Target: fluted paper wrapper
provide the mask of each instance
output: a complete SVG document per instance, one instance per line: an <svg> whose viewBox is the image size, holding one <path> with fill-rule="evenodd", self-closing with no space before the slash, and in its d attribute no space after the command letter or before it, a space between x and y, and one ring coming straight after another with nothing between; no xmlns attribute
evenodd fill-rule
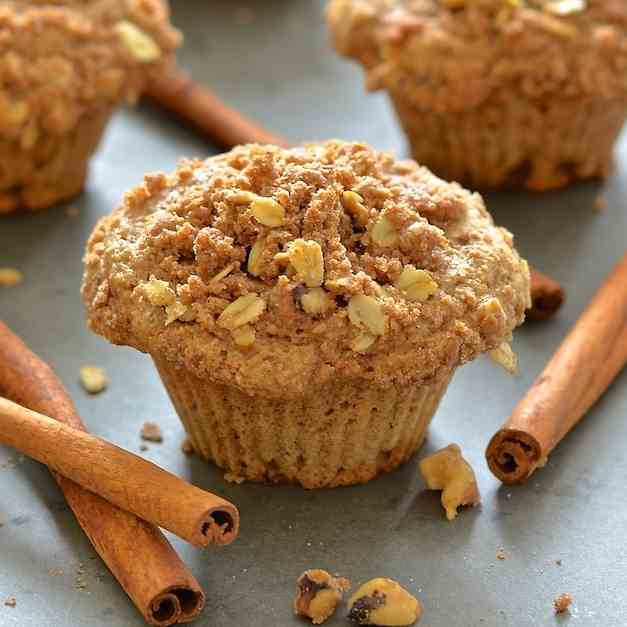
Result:
<svg viewBox="0 0 627 627"><path fill-rule="evenodd" d="M262 482L296 482L307 488L329 487L367 482L382 472L390 471L409 459L424 441L426 431L452 376L436 384L416 387L399 386L386 389L350 382L335 382L318 389L311 396L295 399L282 400L253 397L234 387L203 380L162 360L155 359L156 366L196 452L226 470L228 479Z"/></svg>
<svg viewBox="0 0 627 627"><path fill-rule="evenodd" d="M414 159L445 180L453 180L474 188L487 188L521 186L538 190L558 188L578 180L607 176L611 172L613 147L627 116L627 102L620 100L558 98L540 102L510 95L500 98L497 92L483 105L461 112L446 112L426 111L413 105L401 91L392 91L390 95L400 122L408 138Z"/></svg>

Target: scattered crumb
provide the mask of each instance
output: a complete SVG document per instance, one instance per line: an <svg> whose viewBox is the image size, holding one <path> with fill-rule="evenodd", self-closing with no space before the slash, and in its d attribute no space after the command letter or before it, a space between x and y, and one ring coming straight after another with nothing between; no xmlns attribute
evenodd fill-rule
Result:
<svg viewBox="0 0 627 627"><path fill-rule="evenodd" d="M65 209L65 212L66 216L74 218L74 217L78 217L80 214L80 208L75 206L70 206Z"/></svg>
<svg viewBox="0 0 627 627"><path fill-rule="evenodd" d="M502 560L501 561L506 559L506 555L505 552L503 548L499 548L496 553L496 556L498 560Z"/></svg>
<svg viewBox="0 0 627 627"><path fill-rule="evenodd" d="M103 391L108 385L108 379L104 369L94 366L84 366L80 368L80 382L86 391L91 394L97 394Z"/></svg>
<svg viewBox="0 0 627 627"><path fill-rule="evenodd" d="M606 199L603 193L600 193L596 196L595 201L595 210L599 212L603 212L607 207L607 204Z"/></svg>
<svg viewBox="0 0 627 627"><path fill-rule="evenodd" d="M4 605L8 607L15 607L17 603L15 597L9 597L4 600Z"/></svg>
<svg viewBox="0 0 627 627"><path fill-rule="evenodd" d="M4 268L0 268L0 287L13 287L17 285L23 281L23 274L15 268L2 267Z"/></svg>
<svg viewBox="0 0 627 627"><path fill-rule="evenodd" d="M224 479L228 482L229 482L237 484L241 484L245 482L245 477L240 476L229 472L224 474Z"/></svg>
<svg viewBox="0 0 627 627"><path fill-rule="evenodd" d="M555 563L557 566L561 566L562 565L562 561L561 559L557 559L556 561L555 559Z"/></svg>
<svg viewBox="0 0 627 627"><path fill-rule="evenodd" d="M441 501L443 507L446 511L446 517L450 521L456 518L458 507L470 505L475 506L480 503L480 495L473 469L463 457L460 448L457 444L451 444L446 447L421 460L419 465L420 471L424 478L429 489L436 490L442 490Z"/></svg>
<svg viewBox="0 0 627 627"><path fill-rule="evenodd" d="M185 438L182 443L181 445L181 449L184 454L188 455L192 455L194 452L193 446L190 439L189 438Z"/></svg>
<svg viewBox="0 0 627 627"><path fill-rule="evenodd" d="M54 577L62 576L64 573L63 569L57 568L53 568L48 571L49 576Z"/></svg>
<svg viewBox="0 0 627 627"><path fill-rule="evenodd" d="M163 442L163 437L161 429L159 425L153 422L147 421L143 423L140 432L141 439L152 442L159 443Z"/></svg>
<svg viewBox="0 0 627 627"><path fill-rule="evenodd" d="M82 591L87 589L88 586L85 573L85 569L83 563L79 562L76 570L75 577L75 588Z"/></svg>
<svg viewBox="0 0 627 627"><path fill-rule="evenodd" d="M568 611L572 603L572 598L570 594L566 593L561 593L554 601L554 607L556 613L563 613Z"/></svg>
<svg viewBox="0 0 627 627"><path fill-rule="evenodd" d="M140 443L139 450L142 452L148 451L149 449L149 447L145 444L142 443L141 445Z"/></svg>

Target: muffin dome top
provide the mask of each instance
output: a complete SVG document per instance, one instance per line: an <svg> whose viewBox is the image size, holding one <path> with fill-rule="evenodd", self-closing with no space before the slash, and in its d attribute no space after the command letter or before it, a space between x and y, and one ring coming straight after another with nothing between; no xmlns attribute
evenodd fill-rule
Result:
<svg viewBox="0 0 627 627"><path fill-rule="evenodd" d="M127 194L120 208L100 221L88 242L83 290L91 328L116 343L131 345L213 380L230 383L252 393L283 396L305 394L314 385L337 376L387 386L396 383L425 383L440 380L454 367L505 341L522 318L529 299L528 267L513 248L511 234L495 226L479 195L442 181L412 161L400 162L363 144L334 141L289 150L251 144L205 161L184 161L172 176L149 174L142 185Z"/></svg>
<svg viewBox="0 0 627 627"><path fill-rule="evenodd" d="M627 97L627 3L622 0L332 0L327 14L338 52L361 62L367 69L367 87L402 90L403 97L418 107L434 111L461 111L475 107L487 99L493 91L504 87L514 98L518 92L538 100L557 94L561 97L590 96L608 98Z"/></svg>
<svg viewBox="0 0 627 627"><path fill-rule="evenodd" d="M25 149L34 144L40 130L61 134L72 130L86 111L105 110L120 101L136 99L149 73L171 57L180 40L178 32L169 25L167 5L161 0L4 0L0 9L0 136L20 140Z"/></svg>

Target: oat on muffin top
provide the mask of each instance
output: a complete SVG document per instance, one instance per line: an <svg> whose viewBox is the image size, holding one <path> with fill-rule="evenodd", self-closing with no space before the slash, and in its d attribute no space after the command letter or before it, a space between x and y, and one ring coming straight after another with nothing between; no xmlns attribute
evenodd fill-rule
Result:
<svg viewBox="0 0 627 627"><path fill-rule="evenodd" d="M601 96L606 98L625 97L627 93L627 3L622 0L332 0L328 9L328 17L336 47L341 54L359 60L367 70L367 87L401 90L406 98L420 108L439 111L462 111L479 105L498 89L540 100L556 95L562 97Z"/></svg>
<svg viewBox="0 0 627 627"><path fill-rule="evenodd" d="M180 34L169 25L167 4L160 0L4 0L0 7L0 138L21 139L32 146L40 130L61 134L73 129L85 111L98 107L105 109L123 100L132 101L136 99L151 71L157 70L163 62L168 61L180 41Z"/></svg>
<svg viewBox="0 0 627 627"><path fill-rule="evenodd" d="M335 376L364 380L380 386L436 382L448 375L452 368L509 339L513 328L522 321L529 298L528 267L513 248L511 234L495 226L480 196L441 180L413 162L396 160L361 143L332 142L287 150L271 146L248 145L206 160L184 161L172 176L156 174L146 176L143 184L127 194L120 208L100 221L88 242L83 292L91 328L117 344L127 344L192 370L198 376L233 384L250 393L285 396L302 394Z"/></svg>

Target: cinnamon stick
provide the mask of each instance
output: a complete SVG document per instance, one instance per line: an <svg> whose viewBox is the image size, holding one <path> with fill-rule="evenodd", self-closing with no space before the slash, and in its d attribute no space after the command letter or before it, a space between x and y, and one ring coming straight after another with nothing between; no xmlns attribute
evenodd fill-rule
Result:
<svg viewBox="0 0 627 627"><path fill-rule="evenodd" d="M562 439L579 421L605 391L627 362L627 253L615 267L535 383L515 409L507 423L493 436L486 450L487 462L493 473L506 484L525 482L536 468L544 465L549 454Z"/></svg>
<svg viewBox="0 0 627 627"><path fill-rule="evenodd" d="M148 87L146 94L151 100L170 111L205 134L210 140L217 143L222 147L230 148L240 144L254 143L287 146L286 140L263 129L224 103L207 87L193 81L189 75L173 65L169 70L154 79Z"/></svg>
<svg viewBox="0 0 627 627"><path fill-rule="evenodd" d="M0 442L9 446L45 464L51 469L126 511L166 529L197 546L205 546L212 542L228 545L237 536L239 515L236 508L227 501L192 485L142 458L84 431L69 426L0 397Z"/></svg>
<svg viewBox="0 0 627 627"><path fill-rule="evenodd" d="M160 627L190 621L199 615L205 605L205 593L158 528L115 506L58 474L52 473L61 489L69 506L95 549L148 623ZM30 408L50 415L59 421L79 429L85 429L82 421L62 384L49 367L26 347L4 324L0 321L0 394Z"/></svg>
<svg viewBox="0 0 627 627"><path fill-rule="evenodd" d="M527 315L530 319L542 321L550 318L557 312L564 302L564 291L559 283L550 277L532 267L530 268L531 282L531 298L532 304L531 308L527 310Z"/></svg>

